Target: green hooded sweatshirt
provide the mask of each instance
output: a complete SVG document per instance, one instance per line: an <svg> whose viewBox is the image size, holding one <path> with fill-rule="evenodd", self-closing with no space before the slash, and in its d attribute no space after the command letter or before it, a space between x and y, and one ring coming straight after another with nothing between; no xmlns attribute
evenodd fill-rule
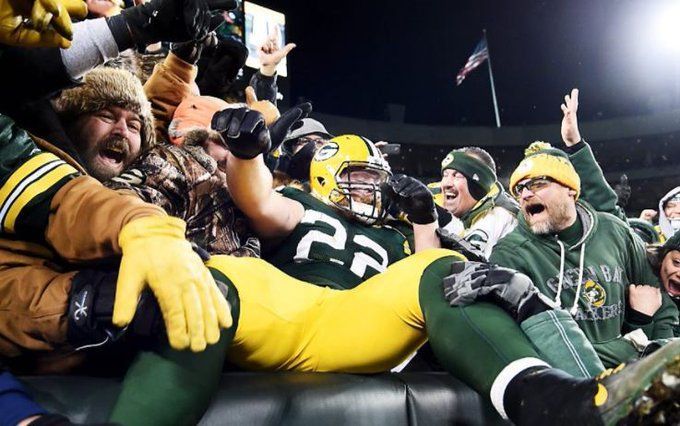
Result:
<svg viewBox="0 0 680 426"><path fill-rule="evenodd" d="M637 355L637 350L621 336L640 327L650 340L673 337L673 327L678 321L678 310L668 296L662 291L663 304L651 319L627 309L628 291L629 284L646 284L659 287L659 283L646 258L644 248L623 221L608 213L597 212L584 201L577 201L578 219L572 226L555 235L537 235L531 232L522 214L518 215L518 227L498 242L490 258L491 262L518 270L529 276L540 291L570 312L587 337L592 343L606 367L612 367L629 360Z"/></svg>

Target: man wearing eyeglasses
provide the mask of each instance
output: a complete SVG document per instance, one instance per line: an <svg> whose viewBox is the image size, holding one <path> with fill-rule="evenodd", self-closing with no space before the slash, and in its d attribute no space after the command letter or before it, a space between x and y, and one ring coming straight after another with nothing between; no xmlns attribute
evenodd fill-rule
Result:
<svg viewBox="0 0 680 426"><path fill-rule="evenodd" d="M634 308L628 301L628 294L633 285L643 285L659 288L659 283L646 258L643 245L631 233L625 223L611 214L597 211L587 202L580 200L581 180L565 152L554 148L534 144L512 175L510 181L510 191L518 200L520 207L517 228L497 243L490 258L491 263L514 269L528 276L536 287L564 314L570 314L593 345L605 367L612 367L642 355L649 349L649 341L673 337L673 326L678 320L678 312L670 299L664 293L658 303Z"/></svg>
<svg viewBox="0 0 680 426"><path fill-rule="evenodd" d="M333 137L319 121L309 118L304 118L293 125L292 130L283 143L281 147L281 154L278 160L275 172L275 176L281 184L288 184L292 180L296 180L302 182L309 180L309 166L316 150Z"/></svg>

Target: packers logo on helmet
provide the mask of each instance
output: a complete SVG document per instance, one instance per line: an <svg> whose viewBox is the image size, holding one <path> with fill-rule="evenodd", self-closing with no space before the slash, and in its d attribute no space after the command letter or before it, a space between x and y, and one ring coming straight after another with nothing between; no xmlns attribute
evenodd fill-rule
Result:
<svg viewBox="0 0 680 426"><path fill-rule="evenodd" d="M334 138L319 148L312 160L310 166L310 185L312 194L326 203L336 207L358 220L370 225L377 223L385 217L386 212L380 189L380 185L388 180L391 175L391 169L376 146L369 139L355 135L343 135Z"/></svg>
<svg viewBox="0 0 680 426"><path fill-rule="evenodd" d="M328 142L321 147L316 153L314 157L315 160L322 161L326 160L337 154L339 149L338 144L334 142Z"/></svg>

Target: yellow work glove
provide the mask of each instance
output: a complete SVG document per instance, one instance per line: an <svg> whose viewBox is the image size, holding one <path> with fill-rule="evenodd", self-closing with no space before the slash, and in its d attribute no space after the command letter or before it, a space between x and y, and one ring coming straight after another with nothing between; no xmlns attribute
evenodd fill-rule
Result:
<svg viewBox="0 0 680 426"><path fill-rule="evenodd" d="M204 350L206 346L217 342L220 336L220 327L229 328L232 322L229 306L200 257L192 249L190 244L185 238L185 223L181 219L165 216L149 216L134 220L123 227L119 236L119 245L123 251L117 284L112 322L122 328L132 321L141 292L148 286L155 295L163 316L170 345L177 350L189 347L195 352Z"/></svg>
<svg viewBox="0 0 680 426"><path fill-rule="evenodd" d="M80 0L0 0L0 43L11 45L30 47L59 47L66 48L70 46L72 37L71 18L85 19L87 12L87 7L84 1Z"/></svg>

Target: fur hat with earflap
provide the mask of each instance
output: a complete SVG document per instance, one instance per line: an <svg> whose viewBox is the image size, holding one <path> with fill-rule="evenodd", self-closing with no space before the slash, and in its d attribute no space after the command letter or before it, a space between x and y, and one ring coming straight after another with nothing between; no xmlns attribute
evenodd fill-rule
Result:
<svg viewBox="0 0 680 426"><path fill-rule="evenodd" d="M98 111L111 106L119 107L138 114L142 120L141 139L142 152L152 147L156 142L153 117L150 104L139 79L127 70L104 67L100 67L92 70L85 75L82 84L73 88L65 90L52 102L62 121L66 124L70 123L81 115Z"/></svg>

